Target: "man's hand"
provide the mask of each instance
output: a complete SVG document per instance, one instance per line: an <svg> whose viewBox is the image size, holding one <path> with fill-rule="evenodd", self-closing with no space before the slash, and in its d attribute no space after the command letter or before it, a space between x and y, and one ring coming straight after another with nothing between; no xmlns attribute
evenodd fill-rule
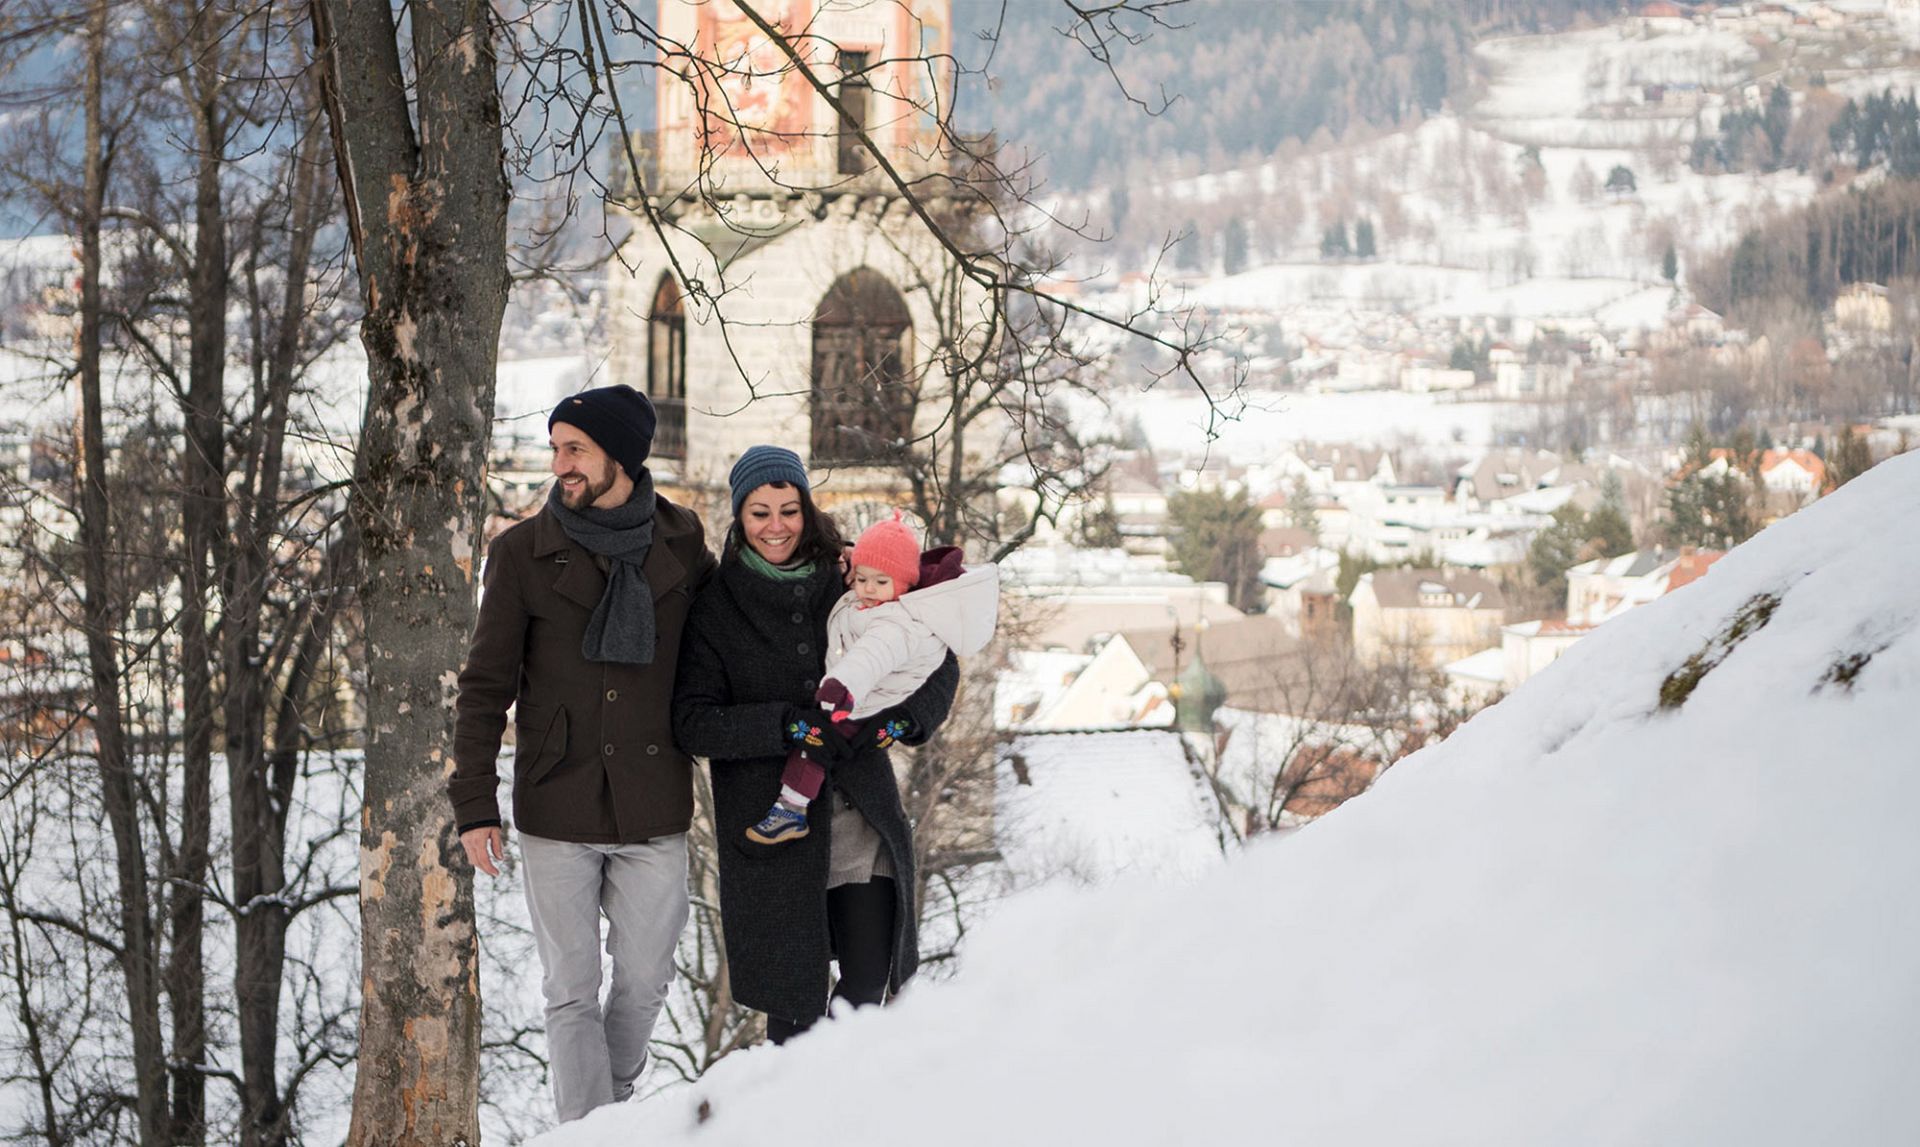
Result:
<svg viewBox="0 0 1920 1147"><path fill-rule="evenodd" d="M488 825L470 829L460 834L460 840L468 858L475 868L491 876L499 876L498 863L505 860L503 831L498 825Z"/></svg>

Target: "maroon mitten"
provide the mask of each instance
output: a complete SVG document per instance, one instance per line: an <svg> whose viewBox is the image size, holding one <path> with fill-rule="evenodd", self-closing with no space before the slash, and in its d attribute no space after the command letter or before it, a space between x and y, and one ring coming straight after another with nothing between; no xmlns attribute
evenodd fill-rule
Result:
<svg viewBox="0 0 1920 1147"><path fill-rule="evenodd" d="M816 693L816 701L829 710L832 720L837 723L843 723L849 720L855 700L844 684L836 679L828 678L822 682Z"/></svg>

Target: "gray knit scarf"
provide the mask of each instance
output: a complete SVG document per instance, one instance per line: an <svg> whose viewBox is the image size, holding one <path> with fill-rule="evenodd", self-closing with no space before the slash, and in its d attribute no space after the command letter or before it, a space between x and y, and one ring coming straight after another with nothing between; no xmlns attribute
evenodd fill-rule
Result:
<svg viewBox="0 0 1920 1147"><path fill-rule="evenodd" d="M576 512L562 503L557 483L550 494L548 507L569 538L592 553L609 559L606 587L588 622L581 651L588 661L649 665L655 653L656 635L652 593L642 568L653 539L655 499L650 471L642 469L631 497L623 506L606 509L589 506Z"/></svg>

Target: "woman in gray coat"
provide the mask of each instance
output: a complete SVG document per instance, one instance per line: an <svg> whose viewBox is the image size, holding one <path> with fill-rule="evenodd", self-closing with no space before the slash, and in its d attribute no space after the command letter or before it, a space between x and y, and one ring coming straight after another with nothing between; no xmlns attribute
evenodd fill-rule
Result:
<svg viewBox="0 0 1920 1147"><path fill-rule="evenodd" d="M757 446L744 453L729 475L734 515L719 570L692 604L678 668L673 718L676 740L684 752L708 758L714 795L724 934L734 997L743 1005L768 1013L768 1035L778 1043L809 1026L827 1009L829 960L838 959L839 975L831 994L856 1005L881 1002L917 970L918 959L912 838L887 750L893 742L922 743L946 717L959 677L951 656L905 703L874 716L852 739L838 737L813 700L823 674L827 615L845 590L840 538L831 521L814 507L805 470L795 453L778 447ZM744 835L774 801L789 749L810 738L827 769L827 781L809 812L815 831L787 845L757 845Z"/></svg>

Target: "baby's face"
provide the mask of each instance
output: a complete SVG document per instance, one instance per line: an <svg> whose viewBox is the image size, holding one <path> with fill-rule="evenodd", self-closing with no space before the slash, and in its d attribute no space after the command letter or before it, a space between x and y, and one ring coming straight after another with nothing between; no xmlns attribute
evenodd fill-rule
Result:
<svg viewBox="0 0 1920 1147"><path fill-rule="evenodd" d="M870 566L861 565L855 567L853 589L863 607L870 607L892 601L898 596L893 577Z"/></svg>

